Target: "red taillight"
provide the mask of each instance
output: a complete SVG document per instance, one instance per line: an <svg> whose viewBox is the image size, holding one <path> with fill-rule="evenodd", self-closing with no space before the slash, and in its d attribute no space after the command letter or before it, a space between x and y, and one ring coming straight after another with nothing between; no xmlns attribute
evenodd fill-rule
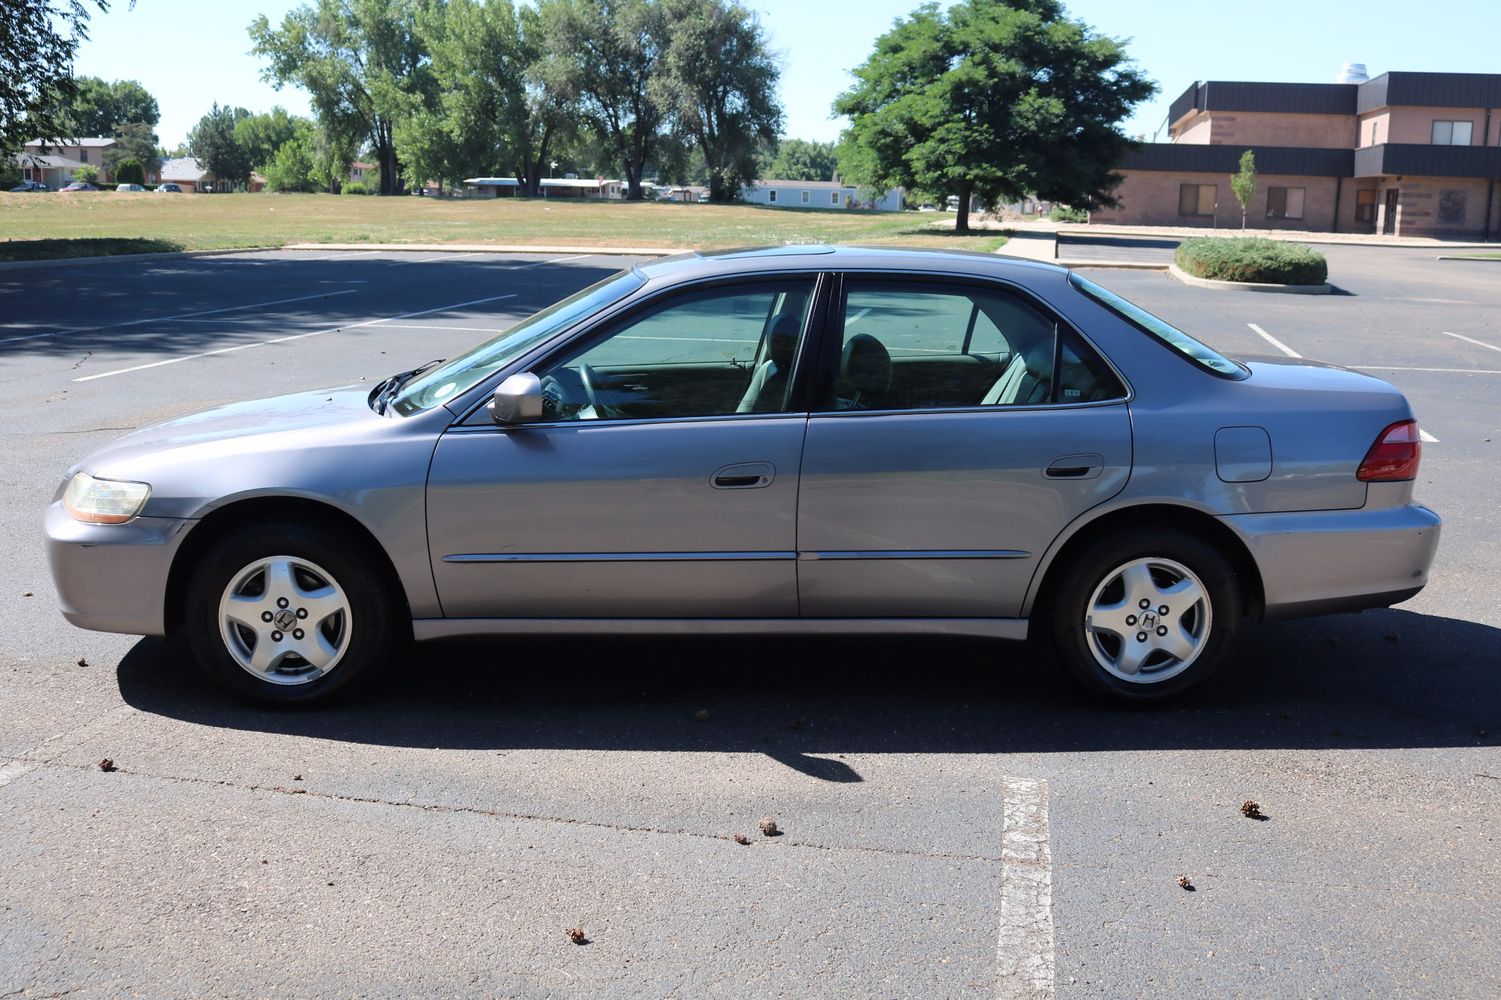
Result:
<svg viewBox="0 0 1501 1000"><path fill-rule="evenodd" d="M1391 424L1377 437L1358 469L1357 479L1366 482L1410 481L1416 478L1421 456L1420 434L1416 422L1410 419Z"/></svg>

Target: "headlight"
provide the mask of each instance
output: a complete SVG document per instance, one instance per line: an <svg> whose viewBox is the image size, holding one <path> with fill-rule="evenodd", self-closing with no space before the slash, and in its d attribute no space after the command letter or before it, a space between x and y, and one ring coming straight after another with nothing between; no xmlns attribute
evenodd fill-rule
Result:
<svg viewBox="0 0 1501 1000"><path fill-rule="evenodd" d="M70 480L63 497L64 506L70 517L83 522L105 524L118 524L127 522L139 514L150 494L150 485L142 483L96 479L81 471Z"/></svg>

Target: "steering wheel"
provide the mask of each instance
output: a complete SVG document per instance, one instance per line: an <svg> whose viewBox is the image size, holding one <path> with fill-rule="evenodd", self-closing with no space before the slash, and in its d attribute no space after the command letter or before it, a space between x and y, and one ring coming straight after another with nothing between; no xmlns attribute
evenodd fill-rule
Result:
<svg viewBox="0 0 1501 1000"><path fill-rule="evenodd" d="M600 392L597 387L597 375L589 365L581 362L577 367L581 382L589 403L596 413L597 418L617 418L621 415L617 409L604 403Z"/></svg>

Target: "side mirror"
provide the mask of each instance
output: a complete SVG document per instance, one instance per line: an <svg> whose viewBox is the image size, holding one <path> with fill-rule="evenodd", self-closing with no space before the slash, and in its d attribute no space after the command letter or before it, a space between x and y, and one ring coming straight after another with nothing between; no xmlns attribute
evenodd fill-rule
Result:
<svg viewBox="0 0 1501 1000"><path fill-rule="evenodd" d="M500 425L512 425L540 419L543 411L543 399L540 379L535 374L528 372L513 375L504 380L496 389L492 397L491 412L493 421Z"/></svg>

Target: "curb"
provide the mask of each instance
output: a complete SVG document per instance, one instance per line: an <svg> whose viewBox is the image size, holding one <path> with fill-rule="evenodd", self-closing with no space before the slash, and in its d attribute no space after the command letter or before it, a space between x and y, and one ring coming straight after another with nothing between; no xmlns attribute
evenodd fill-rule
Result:
<svg viewBox="0 0 1501 1000"><path fill-rule="evenodd" d="M264 246L258 247L226 248L222 249L143 253L127 253L81 257L72 257L11 261L0 261L0 270L21 270L48 267L59 267L135 261L143 261L190 258L252 252L260 252L281 249L277 247Z"/></svg>
<svg viewBox="0 0 1501 1000"><path fill-rule="evenodd" d="M1201 278L1186 273L1175 264L1170 264L1166 269L1171 276L1186 284L1198 287L1220 290L1251 292L1262 292L1311 295L1330 294L1333 287L1327 283L1316 285L1297 285L1273 283L1236 282Z"/></svg>
<svg viewBox="0 0 1501 1000"><path fill-rule="evenodd" d="M1429 242L1384 242L1326 238L1332 236L1357 234L1333 234L1310 231L1293 235L1287 230L1274 236L1265 230L1216 230L1217 235L1230 238L1247 236L1281 241L1331 246L1370 247L1385 249L1431 249L1440 250L1463 249L1496 249L1496 242L1450 242L1427 237L1391 237L1395 240L1423 239ZM1094 239L1131 238L1146 238L1181 241L1191 237L1162 232L1148 227L1137 229L1104 231L1075 226L1056 230L1060 238L1075 236Z"/></svg>
<svg viewBox="0 0 1501 1000"><path fill-rule="evenodd" d="M1153 270L1164 271L1170 268L1171 264L1142 261L1075 259L1061 258L1053 262L1068 269L1093 268L1147 270Z"/></svg>
<svg viewBox="0 0 1501 1000"><path fill-rule="evenodd" d="M1440 255L1435 258L1441 261L1462 261L1484 263L1501 263L1501 257L1488 257L1456 255Z"/></svg>
<svg viewBox="0 0 1501 1000"><path fill-rule="evenodd" d="M383 252L489 253L579 254L605 256L665 256L689 251L670 248L614 247L600 247L564 245L457 244L453 243L433 244L407 243L299 243L273 248L284 251Z"/></svg>

